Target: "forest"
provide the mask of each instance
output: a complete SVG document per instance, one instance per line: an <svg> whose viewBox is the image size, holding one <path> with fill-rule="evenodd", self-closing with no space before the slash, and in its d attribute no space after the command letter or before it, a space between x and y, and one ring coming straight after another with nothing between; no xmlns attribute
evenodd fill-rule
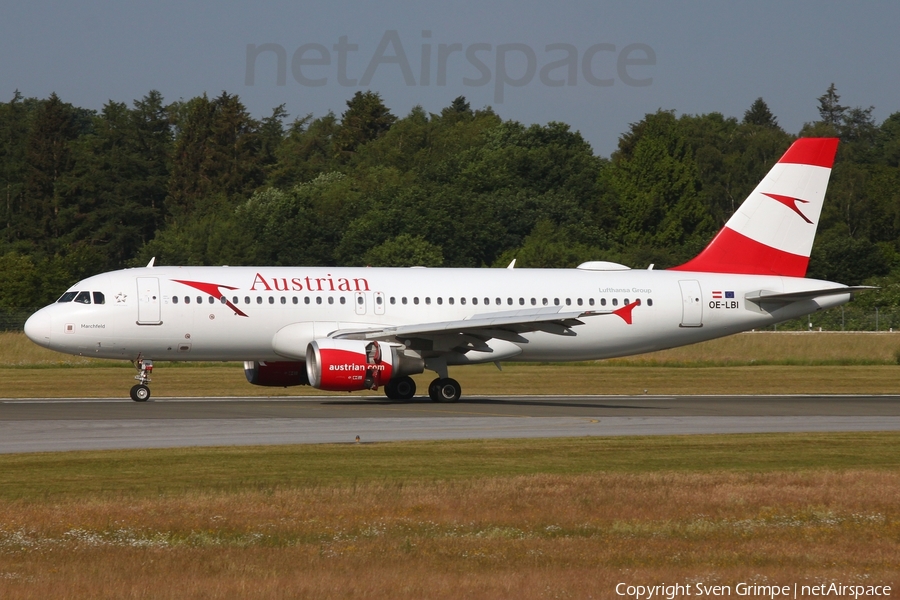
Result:
<svg viewBox="0 0 900 600"><path fill-rule="evenodd" d="M460 96L435 115L417 106L402 118L394 115L375 91L356 92L339 114L290 116L282 104L261 120L251 116L236 94L168 102L155 90L130 105L110 100L99 112L73 106L54 94L45 99L27 98L18 92L0 107L0 313L48 304L76 280L106 270L147 264L218 265L327 265L501 267L515 258L519 267L573 267L586 260L611 260L637 268L677 266L700 251L797 136L838 136L841 140L807 276L881 287L854 300L866 306L900 306L900 111L877 124L871 107L844 107L834 83L820 97L809 100L820 116L795 134L784 130L761 97L739 118L715 113L678 116L674 110L659 110L628 126L611 157L599 157L581 135L562 122L528 125L504 119L491 108L474 109Z"/></svg>

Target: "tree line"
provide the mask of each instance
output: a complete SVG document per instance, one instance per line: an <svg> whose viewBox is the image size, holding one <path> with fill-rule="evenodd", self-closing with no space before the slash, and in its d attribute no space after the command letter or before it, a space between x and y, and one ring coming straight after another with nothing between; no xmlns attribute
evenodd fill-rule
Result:
<svg viewBox="0 0 900 600"><path fill-rule="evenodd" d="M581 135L562 122L528 126L502 118L490 108L474 109L460 96L435 115L417 107L397 118L374 91L356 92L341 113L290 118L282 104L261 120L250 115L236 94L166 102L156 90L129 105L111 100L98 112L70 105L53 93L48 99L25 98L18 92L0 108L0 309L48 304L77 279L106 270L146 264L222 264L498 267L516 259L520 267L572 267L586 260L610 260L638 268L675 266L698 253L797 136L838 136L841 140L808 275L850 284L875 282L885 289L870 302L900 304L900 293L891 287L900 274L900 111L876 124L869 108L843 106L834 84L818 100L819 120L805 124L796 136L784 131L761 97L739 119L716 113L680 116L662 109L629 126L610 158L597 156Z"/></svg>

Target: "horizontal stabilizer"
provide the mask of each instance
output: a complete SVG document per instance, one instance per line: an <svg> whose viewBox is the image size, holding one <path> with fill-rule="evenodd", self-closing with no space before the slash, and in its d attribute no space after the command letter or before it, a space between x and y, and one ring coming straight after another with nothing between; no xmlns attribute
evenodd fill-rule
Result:
<svg viewBox="0 0 900 600"><path fill-rule="evenodd" d="M790 303L798 301L814 299L818 297L837 295L869 290L878 289L877 287L869 286L843 286L841 287L783 293L763 290L749 293L745 296L746 300L754 303L767 302Z"/></svg>

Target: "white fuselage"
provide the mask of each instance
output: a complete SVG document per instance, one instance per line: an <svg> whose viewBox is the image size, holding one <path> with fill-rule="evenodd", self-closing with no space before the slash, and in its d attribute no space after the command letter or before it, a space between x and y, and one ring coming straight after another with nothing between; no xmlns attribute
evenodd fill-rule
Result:
<svg viewBox="0 0 900 600"><path fill-rule="evenodd" d="M77 301L59 302L42 309L30 319L26 331L33 341L60 352L96 357L133 359L139 355L155 360L202 361L275 361L301 358L276 353L272 340L286 325L312 323L317 336L325 337L334 330L453 321L484 314L545 306L563 306L564 310L602 313L581 318L583 324L572 327L569 334L536 330L522 335L526 342L514 342L522 349L510 361L560 361L599 359L647 352L698 342L769 325L849 301L849 292L764 309L745 297L761 291L784 293L839 287L834 283L791 277L642 270L597 271L591 270L257 267L150 267L104 273L78 282L70 292L91 292L91 304ZM633 311L633 324L609 312L640 299Z"/></svg>

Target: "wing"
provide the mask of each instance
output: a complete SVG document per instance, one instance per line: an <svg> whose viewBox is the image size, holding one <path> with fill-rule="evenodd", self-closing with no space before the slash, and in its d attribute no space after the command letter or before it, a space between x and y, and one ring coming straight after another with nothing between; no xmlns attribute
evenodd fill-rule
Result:
<svg viewBox="0 0 900 600"><path fill-rule="evenodd" d="M639 303L637 301L615 310L570 311L570 307L556 306L477 314L460 320L353 330L349 329L333 331L329 337L397 342L412 348L436 352L456 351L465 353L471 350L483 352L494 352L487 342L492 339L515 343L528 343L527 339L521 334L538 331L563 336L577 335L573 328L584 324L583 318L608 315L617 315L631 325L631 312Z"/></svg>

